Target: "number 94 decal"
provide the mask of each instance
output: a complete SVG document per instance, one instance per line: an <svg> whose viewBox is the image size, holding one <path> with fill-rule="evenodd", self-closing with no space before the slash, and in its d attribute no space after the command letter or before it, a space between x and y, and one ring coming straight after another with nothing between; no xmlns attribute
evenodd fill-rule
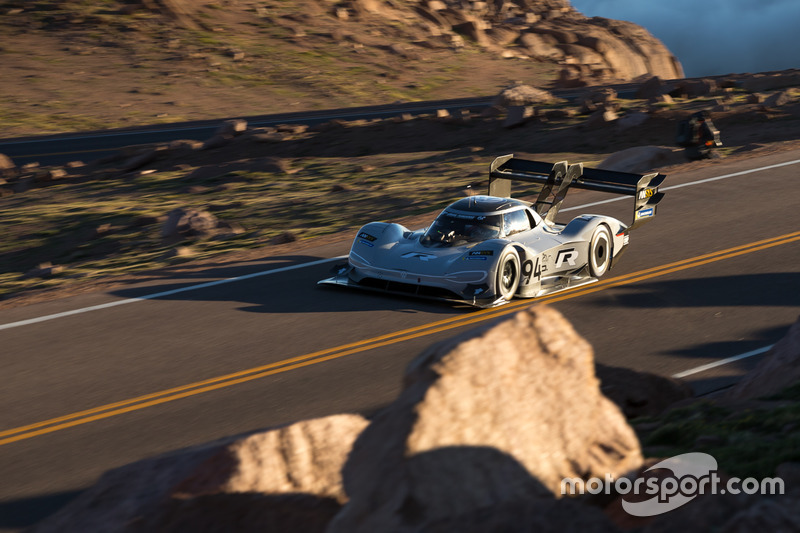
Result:
<svg viewBox="0 0 800 533"><path fill-rule="evenodd" d="M542 269L540 257L536 257L535 262L533 260L529 259L523 262L522 267L522 273L523 277L522 284L527 285L530 283L532 276L538 283L541 279Z"/></svg>

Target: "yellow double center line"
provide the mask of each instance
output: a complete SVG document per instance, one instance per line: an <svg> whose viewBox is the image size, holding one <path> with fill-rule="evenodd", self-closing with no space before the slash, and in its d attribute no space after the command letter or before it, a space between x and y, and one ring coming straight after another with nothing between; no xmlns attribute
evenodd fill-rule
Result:
<svg viewBox="0 0 800 533"><path fill-rule="evenodd" d="M605 280L592 285L563 291L555 295L533 300L519 300L499 308L486 309L331 348L318 351L253 368L121 401L12 429L0 431L0 446L14 442L134 411L281 373L330 360L489 320L515 312L534 303L556 302L629 284L786 244L800 240L800 231L723 250Z"/></svg>

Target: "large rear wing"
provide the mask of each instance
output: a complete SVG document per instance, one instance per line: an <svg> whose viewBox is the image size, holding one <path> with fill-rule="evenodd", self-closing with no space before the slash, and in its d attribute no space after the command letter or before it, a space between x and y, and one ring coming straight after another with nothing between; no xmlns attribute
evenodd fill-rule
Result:
<svg viewBox="0 0 800 533"><path fill-rule="evenodd" d="M634 197L634 206L633 221L628 229L634 229L654 217L656 213L656 206L665 194L658 191L658 187L667 176L659 173L641 174L627 173L588 168L584 168L582 163L569 165L566 161L554 163L547 163L516 158L511 154L498 157L491 163L488 194L492 196L511 197L511 181L519 181L542 184L543 187L534 205L535 210L548 222L553 222L570 187L574 188L628 195Z"/></svg>

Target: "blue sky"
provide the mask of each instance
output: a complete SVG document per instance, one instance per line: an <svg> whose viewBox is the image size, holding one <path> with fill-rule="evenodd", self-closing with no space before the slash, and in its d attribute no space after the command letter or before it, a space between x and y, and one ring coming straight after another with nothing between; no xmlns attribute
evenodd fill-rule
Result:
<svg viewBox="0 0 800 533"><path fill-rule="evenodd" d="M674 53L683 65L687 76L691 77L732 73L755 72L800 68L800 0L678 0L664 1L642 0L571 0L571 4L579 11L586 15L633 21L645 27Z"/></svg>

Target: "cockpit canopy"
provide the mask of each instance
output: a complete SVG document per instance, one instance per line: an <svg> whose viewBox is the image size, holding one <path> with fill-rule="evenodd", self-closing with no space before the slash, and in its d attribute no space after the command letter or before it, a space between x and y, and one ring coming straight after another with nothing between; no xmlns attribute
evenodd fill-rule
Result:
<svg viewBox="0 0 800 533"><path fill-rule="evenodd" d="M445 209L436 219L421 238L420 243L425 246L460 246L465 244L481 242L487 240L500 237L503 225L503 215L462 214Z"/></svg>
<svg viewBox="0 0 800 533"><path fill-rule="evenodd" d="M440 214L420 239L421 245L431 247L443 247L460 246L513 235L531 229L540 221L524 202L507 198L498 198L486 196L477 196L460 200L449 206Z"/></svg>

